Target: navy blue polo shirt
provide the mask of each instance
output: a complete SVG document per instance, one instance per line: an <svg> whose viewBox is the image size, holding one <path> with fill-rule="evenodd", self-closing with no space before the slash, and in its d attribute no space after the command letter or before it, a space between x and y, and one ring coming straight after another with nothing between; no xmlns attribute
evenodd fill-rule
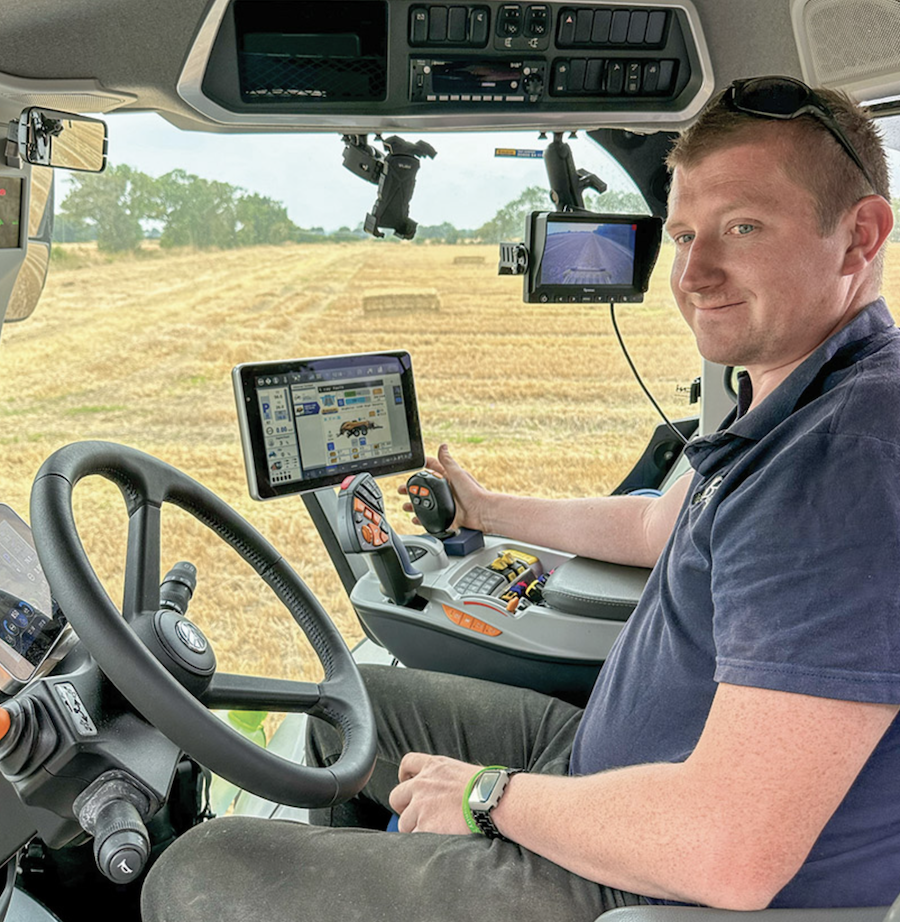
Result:
<svg viewBox="0 0 900 922"><path fill-rule="evenodd" d="M675 528L639 602L601 672L576 738L570 771L581 775L634 764L685 761L700 738L718 681L862 702L900 703L900 333L880 298L825 342L759 405L750 411L749 382L745 380L738 408L716 433L692 441L687 450L695 475ZM818 840L804 865L771 905L783 907L890 905L900 889L900 720L895 720Z"/></svg>

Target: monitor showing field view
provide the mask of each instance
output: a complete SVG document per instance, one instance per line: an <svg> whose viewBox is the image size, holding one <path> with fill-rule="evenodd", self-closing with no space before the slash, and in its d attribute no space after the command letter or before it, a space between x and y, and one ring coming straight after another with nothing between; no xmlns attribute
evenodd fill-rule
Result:
<svg viewBox="0 0 900 922"><path fill-rule="evenodd" d="M540 281L542 285L604 285L631 286L634 277L635 245L637 225L633 223L579 222L562 220L548 223L546 243L542 260Z"/></svg>

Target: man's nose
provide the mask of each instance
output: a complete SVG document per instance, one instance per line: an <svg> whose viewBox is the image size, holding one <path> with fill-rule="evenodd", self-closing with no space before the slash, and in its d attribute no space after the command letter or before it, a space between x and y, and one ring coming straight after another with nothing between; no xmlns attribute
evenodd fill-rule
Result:
<svg viewBox="0 0 900 922"><path fill-rule="evenodd" d="M717 287L723 282L725 274L719 245L713 241L701 239L699 235L681 252L681 258L676 258L674 279L681 291L685 293L694 293Z"/></svg>

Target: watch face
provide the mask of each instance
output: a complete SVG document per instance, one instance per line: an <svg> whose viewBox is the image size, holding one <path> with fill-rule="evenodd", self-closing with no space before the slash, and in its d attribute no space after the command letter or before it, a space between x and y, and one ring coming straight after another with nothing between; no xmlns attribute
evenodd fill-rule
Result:
<svg viewBox="0 0 900 922"><path fill-rule="evenodd" d="M472 793L475 795L475 799L482 803L486 802L490 797L500 779L500 771L489 771L482 774L477 780Z"/></svg>

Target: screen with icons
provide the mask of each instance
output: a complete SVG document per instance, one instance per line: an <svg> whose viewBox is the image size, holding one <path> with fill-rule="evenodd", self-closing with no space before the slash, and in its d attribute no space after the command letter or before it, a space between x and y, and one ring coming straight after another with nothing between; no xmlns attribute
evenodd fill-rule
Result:
<svg viewBox="0 0 900 922"><path fill-rule="evenodd" d="M238 366L233 373L250 493L254 498L265 499L338 484L348 475L366 471L376 476L418 469L424 459L409 353L393 352L328 357Z"/></svg>

